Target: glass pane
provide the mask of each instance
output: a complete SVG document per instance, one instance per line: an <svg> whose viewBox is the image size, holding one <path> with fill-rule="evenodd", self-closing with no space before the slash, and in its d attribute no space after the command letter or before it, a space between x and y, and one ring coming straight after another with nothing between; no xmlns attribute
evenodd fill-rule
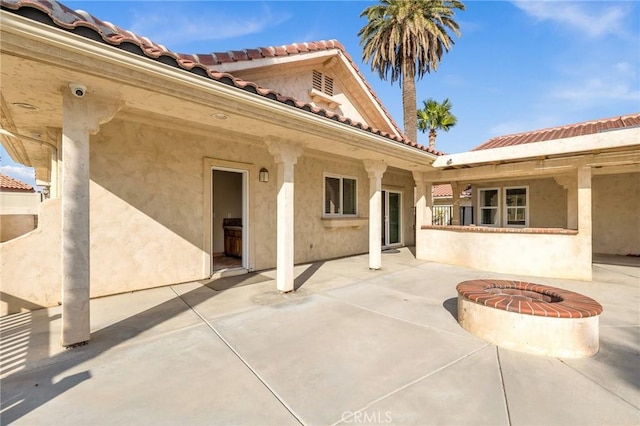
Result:
<svg viewBox="0 0 640 426"><path fill-rule="evenodd" d="M480 199L481 207L490 206L498 206L498 190L481 190L481 194Z"/></svg>
<svg viewBox="0 0 640 426"><path fill-rule="evenodd" d="M526 226L526 208L522 207L518 207L516 208L507 208L507 224L511 225L515 225Z"/></svg>
<svg viewBox="0 0 640 426"><path fill-rule="evenodd" d="M481 211L481 224L484 225L497 225L497 209L487 208L482 208Z"/></svg>
<svg viewBox="0 0 640 426"><path fill-rule="evenodd" d="M526 206L526 188L515 188L511 189L506 189L506 199L505 201L507 206Z"/></svg>
<svg viewBox="0 0 640 426"><path fill-rule="evenodd" d="M389 193L389 239L388 243L391 244L400 243L400 194L394 193Z"/></svg>
<svg viewBox="0 0 640 426"><path fill-rule="evenodd" d="M357 195L356 184L356 180L344 178L343 181L343 214L354 215L356 214L356 201Z"/></svg>
<svg viewBox="0 0 640 426"><path fill-rule="evenodd" d="M340 214L339 198L340 199L340 178L325 177L325 214Z"/></svg>

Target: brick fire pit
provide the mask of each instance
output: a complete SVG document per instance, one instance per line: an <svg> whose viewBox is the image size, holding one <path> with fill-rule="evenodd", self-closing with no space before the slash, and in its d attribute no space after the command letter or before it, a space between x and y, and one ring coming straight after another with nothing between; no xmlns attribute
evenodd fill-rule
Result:
<svg viewBox="0 0 640 426"><path fill-rule="evenodd" d="M466 281L458 284L458 321L463 328L481 338L499 346L524 352L557 357L574 358L592 356L599 351L599 315L603 309L597 301L581 294L549 286L517 281L487 279Z"/></svg>

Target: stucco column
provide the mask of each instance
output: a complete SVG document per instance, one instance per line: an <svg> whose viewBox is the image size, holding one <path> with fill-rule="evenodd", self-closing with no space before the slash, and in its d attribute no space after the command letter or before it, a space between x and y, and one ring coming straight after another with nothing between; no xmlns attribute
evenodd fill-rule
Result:
<svg viewBox="0 0 640 426"><path fill-rule="evenodd" d="M592 228L592 176L591 169L589 166L586 166L578 168L577 189L578 231L581 236L585 244L588 240L589 252L591 254Z"/></svg>
<svg viewBox="0 0 640 426"><path fill-rule="evenodd" d="M370 196L369 205L369 268L376 270L381 268L382 230L382 195L381 191L382 183L382 177L388 166L383 161L375 160L364 160L364 165L369 177L369 192Z"/></svg>
<svg viewBox="0 0 640 426"><path fill-rule="evenodd" d="M66 347L84 343L90 339L89 306L90 284L90 226L89 206L90 198L89 187L90 179L89 170L90 134L96 134L100 124L110 120L121 106L116 104L109 105L89 102L86 97L77 98L66 89L63 95L61 190L62 218L61 225L62 283L62 323L61 344Z"/></svg>
<svg viewBox="0 0 640 426"><path fill-rule="evenodd" d="M451 182L452 192L452 225L460 225L460 196L461 186L459 182Z"/></svg>
<svg viewBox="0 0 640 426"><path fill-rule="evenodd" d="M289 292L294 290L294 176L294 167L299 156L302 155L303 149L302 145L274 138L265 138L265 142L277 165L277 183L278 187L277 202L277 236L276 240L277 248L277 260L276 281L277 289L282 292Z"/></svg>
<svg viewBox="0 0 640 426"><path fill-rule="evenodd" d="M424 184L426 196L425 202L424 219L423 225L433 225L433 193L432 195L433 187L433 182L427 180Z"/></svg>
<svg viewBox="0 0 640 426"><path fill-rule="evenodd" d="M414 171L412 172L416 188L414 204L415 206L415 222L416 234L420 230L424 222L426 203L427 194L425 190L425 183L424 174L425 173L421 172Z"/></svg>
<svg viewBox="0 0 640 426"><path fill-rule="evenodd" d="M565 175L554 177L558 184L562 186L567 192L567 203L566 207L567 223L567 229L571 229L578 230L578 192L576 175L571 176Z"/></svg>

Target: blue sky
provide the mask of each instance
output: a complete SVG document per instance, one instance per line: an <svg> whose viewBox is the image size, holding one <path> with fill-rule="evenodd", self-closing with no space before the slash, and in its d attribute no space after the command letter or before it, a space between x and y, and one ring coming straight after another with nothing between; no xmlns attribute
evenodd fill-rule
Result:
<svg viewBox="0 0 640 426"><path fill-rule="evenodd" d="M438 134L437 148L449 153L466 151L494 136L626 114L640 111L640 2L632 1L465 1L466 11L456 13L462 34L448 54L444 55L437 71L427 75L416 84L419 107L428 97L451 100L459 124L449 132ZM399 84L380 80L361 59L361 49L357 33L366 22L359 13L375 1L211 1L63 1L68 7L84 10L102 19L163 44L173 51L185 53L203 53L331 39L337 39L344 45L388 110L398 123L402 124L402 104ZM2 149L2 171L32 183L6 155ZM418 134L419 143L427 144L427 134Z"/></svg>

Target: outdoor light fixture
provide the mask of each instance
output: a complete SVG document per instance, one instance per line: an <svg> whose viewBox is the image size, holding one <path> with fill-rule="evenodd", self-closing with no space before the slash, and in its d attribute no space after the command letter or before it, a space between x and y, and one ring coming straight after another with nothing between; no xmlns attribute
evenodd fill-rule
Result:
<svg viewBox="0 0 640 426"><path fill-rule="evenodd" d="M259 181L262 182L268 182L269 180L269 173L267 169L265 168L261 168L259 172Z"/></svg>

